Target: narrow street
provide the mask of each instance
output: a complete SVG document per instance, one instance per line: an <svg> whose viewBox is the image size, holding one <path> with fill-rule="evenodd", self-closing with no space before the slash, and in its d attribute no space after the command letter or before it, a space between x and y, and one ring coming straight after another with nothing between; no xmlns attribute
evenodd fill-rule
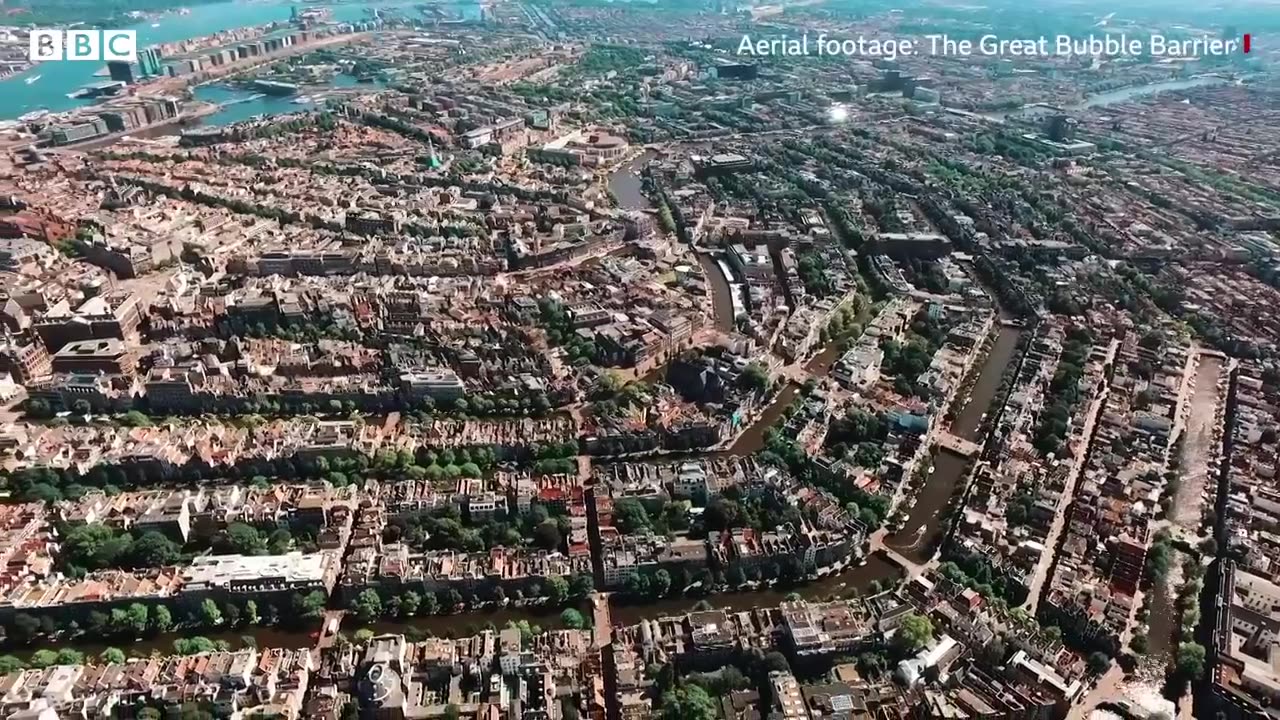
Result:
<svg viewBox="0 0 1280 720"><path fill-rule="evenodd" d="M1034 616L1056 553L1058 541L1065 524L1071 502L1074 498L1076 485L1083 471L1097 420L1109 394L1109 387L1105 384L1089 406L1073 456L1071 469L1064 489L1059 499L1055 514L1044 544L1046 550L1039 559L1028 587L1027 611ZM1119 340L1111 340L1104 365L1113 363L1120 345Z"/></svg>

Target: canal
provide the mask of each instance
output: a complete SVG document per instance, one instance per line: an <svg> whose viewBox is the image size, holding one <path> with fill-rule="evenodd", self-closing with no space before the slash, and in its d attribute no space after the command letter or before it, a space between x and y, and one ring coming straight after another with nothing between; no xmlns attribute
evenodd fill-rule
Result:
<svg viewBox="0 0 1280 720"><path fill-rule="evenodd" d="M113 640L91 639L83 636L64 642L42 640L39 645L28 647L8 647L0 651L0 655L11 654L26 661L37 650L71 648L89 657L95 657L108 648L117 648L132 656L146 656L154 652L173 653L175 640L200 636L217 643L224 643L233 650L250 646L298 649L314 646L319 628L318 619L313 626L303 628L289 627L253 626L221 630L195 629L183 632L151 634L135 639L121 637ZM494 607L453 615L434 615L391 620L387 619L365 625L350 614L343 619L342 632L349 636L361 629L367 628L377 633L416 633L423 636L458 637L475 634L491 626L502 629L508 622L526 621L545 629L559 629L563 627L561 616L564 608L541 605L524 607ZM584 603L579 609L587 618L591 617L590 604Z"/></svg>
<svg viewBox="0 0 1280 720"><path fill-rule="evenodd" d="M945 530L942 520L968 468L968 460L943 450L933 457L933 468L907 524L885 543L911 561L926 563ZM902 578L903 570L881 553L872 553L863 563L801 586L714 594L704 599L715 608L744 609L777 605L793 592L812 600L849 597L865 592L872 584ZM133 655L172 651L174 639L199 635L237 648L245 646L247 637L260 647L300 648L313 646L315 630L252 627L218 632L194 631L112 642L84 641L41 643L48 648L72 647L88 655L96 655L108 647L117 647ZM527 621L548 630L562 627L559 608L538 606L485 609L457 615L441 615L382 621L367 626L376 632L416 633L454 637L477 632L489 626L501 628L509 622ZM997 394L1006 369L1014 360L1022 329L1003 326L984 362L977 381L953 427L953 432L968 439L977 440L983 418ZM801 390L799 386L791 383L731 447L727 454L748 454L762 449L767 429L775 425ZM689 613L702 597L681 597L638 603L612 599L614 624L633 624L642 618ZM837 354L833 346L826 347L810 364L810 370L826 372ZM342 629L349 634L366 626L348 616ZM10 648L7 652L26 659L36 648Z"/></svg>
<svg viewBox="0 0 1280 720"><path fill-rule="evenodd" d="M701 599L718 609L744 610L758 607L773 607L786 600L793 592L808 600L819 601L842 598L851 598L865 592L873 582L891 581L903 576L903 571L882 554L873 553L862 564L794 588L776 587L751 591L720 593L703 598L680 597L654 601L632 602L611 596L611 614L614 625L636 624L642 619L685 614L692 611Z"/></svg>
<svg viewBox="0 0 1280 720"><path fill-rule="evenodd" d="M967 458L938 447L931 459L931 469L903 527L884 541L886 545L912 562L927 563L938 549L946 531L944 520L953 498L961 491L970 463ZM979 441L984 418L991 410L1007 369L1015 361L1022 330L1011 326L1001 325L997 337L984 360L977 379L950 428L952 433L966 440Z"/></svg>
<svg viewBox="0 0 1280 720"><path fill-rule="evenodd" d="M650 210L654 206L643 190L643 181L639 173L657 155L656 151L648 150L608 175L607 186L622 210ZM705 252L696 252L697 260L702 269L712 297L712 306L716 330L730 332L735 328L735 315L731 285L713 255Z"/></svg>
<svg viewBox="0 0 1280 720"><path fill-rule="evenodd" d="M646 210L653 207L649 199L643 192L643 184L639 173L656 155L656 151L648 150L631 161L609 174L607 183L610 191L616 199L621 208L627 210Z"/></svg>
<svg viewBox="0 0 1280 720"><path fill-rule="evenodd" d="M731 332L734 328L734 310L731 287L717 261L707 252L698 252L697 257L712 294L714 316L716 329L725 332Z"/></svg>

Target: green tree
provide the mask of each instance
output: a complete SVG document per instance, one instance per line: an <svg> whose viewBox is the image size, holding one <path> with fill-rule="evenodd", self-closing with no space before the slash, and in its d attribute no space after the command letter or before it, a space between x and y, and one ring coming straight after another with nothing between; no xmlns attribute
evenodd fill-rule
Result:
<svg viewBox="0 0 1280 720"><path fill-rule="evenodd" d="M58 660L58 653L52 650L46 649L41 649L33 653L29 660L29 665L34 668L40 669L50 667L57 664Z"/></svg>
<svg viewBox="0 0 1280 720"><path fill-rule="evenodd" d="M381 598L377 591L371 588L367 588L359 593L352 601L351 608L361 622L373 622L381 616L383 611Z"/></svg>
<svg viewBox="0 0 1280 720"><path fill-rule="evenodd" d="M586 619L581 612L573 608L568 608L562 612L560 618L563 626L569 629L581 629L585 628L587 624Z"/></svg>
<svg viewBox="0 0 1280 720"><path fill-rule="evenodd" d="M591 576L586 574L575 574L570 581L570 595L576 598L584 598L594 591L594 583Z"/></svg>
<svg viewBox="0 0 1280 720"><path fill-rule="evenodd" d="M200 609L200 616L205 625L212 627L221 624L223 620L221 611L213 600L207 598L202 603Z"/></svg>
<svg viewBox="0 0 1280 720"><path fill-rule="evenodd" d="M242 617L247 625L258 625L261 621L257 604L254 600L248 600L245 602Z"/></svg>
<svg viewBox="0 0 1280 720"><path fill-rule="evenodd" d="M26 401L26 413L33 418L40 419L44 419L52 417L53 413L48 402L39 398L33 398Z"/></svg>
<svg viewBox="0 0 1280 720"><path fill-rule="evenodd" d="M151 621L152 627L156 632L163 633L171 631L174 625L171 612L165 605L155 605L151 611Z"/></svg>
<svg viewBox="0 0 1280 720"><path fill-rule="evenodd" d="M242 523L233 523L227 527L224 537L214 546L219 552L249 555L261 555L266 553L266 542L257 529L252 526Z"/></svg>
<svg viewBox="0 0 1280 720"><path fill-rule="evenodd" d="M26 665L22 660L12 655L0 656L0 676L6 676L12 673L25 669Z"/></svg>
<svg viewBox="0 0 1280 720"><path fill-rule="evenodd" d="M123 664L127 659L123 651L113 647L109 647L100 653L99 658L103 663L110 664Z"/></svg>
<svg viewBox="0 0 1280 720"><path fill-rule="evenodd" d="M315 590L301 598L299 609L305 617L314 619L322 616L327 604L327 597L323 591Z"/></svg>
<svg viewBox="0 0 1280 720"><path fill-rule="evenodd" d="M660 569L653 574L649 584L649 590L655 596L660 597L664 597L670 592L672 581L670 574L666 569Z"/></svg>
<svg viewBox="0 0 1280 720"><path fill-rule="evenodd" d="M1143 655L1147 654L1149 649L1148 644L1148 639L1146 635L1136 634L1131 638L1129 645L1130 649L1136 654Z"/></svg>
<svg viewBox="0 0 1280 720"><path fill-rule="evenodd" d="M1100 675L1106 672L1111 666L1111 658L1104 653L1100 652L1093 652L1087 658L1087 665L1090 671L1096 675Z"/></svg>
<svg viewBox="0 0 1280 720"><path fill-rule="evenodd" d="M718 715L715 702L702 687L692 684L688 684L668 691L662 695L660 717L664 720L714 720Z"/></svg>
<svg viewBox="0 0 1280 720"><path fill-rule="evenodd" d="M140 603L131 603L126 610L126 616L129 630L138 636L144 634L147 630L149 626L148 622L149 612L147 606Z"/></svg>
<svg viewBox="0 0 1280 720"><path fill-rule="evenodd" d="M135 568L149 568L169 566L177 564L181 558L181 549L177 544L161 533L156 531L147 531L131 544L125 554L125 563L129 566Z"/></svg>
<svg viewBox="0 0 1280 720"><path fill-rule="evenodd" d="M418 614L419 609L421 605L422 597L419 593L411 590L406 592L401 597L400 609L402 614L407 617L412 617Z"/></svg>
<svg viewBox="0 0 1280 720"><path fill-rule="evenodd" d="M146 427L152 425L151 419L145 414L135 410L130 410L122 417L120 423L128 427Z"/></svg>
<svg viewBox="0 0 1280 720"><path fill-rule="evenodd" d="M1177 671L1182 677L1188 680L1193 680L1202 676L1204 672L1206 655L1205 647L1197 643L1181 643L1178 648L1176 660Z"/></svg>
<svg viewBox="0 0 1280 720"><path fill-rule="evenodd" d="M567 580L561 576L552 576L547 579L545 587L546 593L549 600L553 605L563 604L568 598L569 594L569 588Z"/></svg>
<svg viewBox="0 0 1280 720"><path fill-rule="evenodd" d="M635 533L651 528L651 522L647 512L641 503L636 498L622 498L615 503L614 510L614 518L619 531L626 534Z"/></svg>
<svg viewBox="0 0 1280 720"><path fill-rule="evenodd" d="M933 629L932 622L926 617L911 612L903 617L894 635L895 645L907 654L912 654L928 646L933 637Z"/></svg>
<svg viewBox="0 0 1280 720"><path fill-rule="evenodd" d="M190 655L202 653L211 652L217 649L217 645L208 638L201 636L189 637L185 637L176 639L173 644L175 653L179 655Z"/></svg>
<svg viewBox="0 0 1280 720"><path fill-rule="evenodd" d="M293 539L291 534L288 530L281 528L272 532L268 540L268 552L271 554L284 554L288 552L292 545Z"/></svg>
<svg viewBox="0 0 1280 720"><path fill-rule="evenodd" d="M29 642L37 636L41 629L40 621L33 616L26 613L19 613L14 616L13 621L15 636L23 642Z"/></svg>
<svg viewBox="0 0 1280 720"><path fill-rule="evenodd" d="M76 526L68 531L62 541L60 559L61 563L73 574L77 574L77 570L82 571L119 567L132 547L131 537L99 522Z"/></svg>
<svg viewBox="0 0 1280 720"><path fill-rule="evenodd" d="M106 614L99 611L90 611L88 618L86 632L92 636L102 636L110 633L110 617Z"/></svg>
<svg viewBox="0 0 1280 720"><path fill-rule="evenodd" d="M536 526L532 534L534 545L548 551L554 551L560 548L562 540L557 523L553 520L548 520Z"/></svg>
<svg viewBox="0 0 1280 720"><path fill-rule="evenodd" d="M745 368L739 376L738 381L739 385L744 389L753 392L763 392L769 387L769 378L768 373L765 367L759 363L753 361Z"/></svg>
<svg viewBox="0 0 1280 720"><path fill-rule="evenodd" d="M764 655L761 662L764 670L767 672L791 672L791 668L785 656L781 652L773 651Z"/></svg>

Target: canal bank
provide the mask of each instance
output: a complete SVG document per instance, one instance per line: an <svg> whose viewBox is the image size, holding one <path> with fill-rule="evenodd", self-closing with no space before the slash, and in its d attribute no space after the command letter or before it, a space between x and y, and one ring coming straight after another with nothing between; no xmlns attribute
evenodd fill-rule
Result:
<svg viewBox="0 0 1280 720"><path fill-rule="evenodd" d="M644 193L644 183L640 174L650 161L657 156L657 151L645 150L641 154L610 173L607 178L607 188L620 209L632 211L650 211L654 204ZM696 257L705 278L711 295L715 326L720 332L731 332L735 326L735 312L731 284L714 256L707 251L696 251Z"/></svg>
<svg viewBox="0 0 1280 720"><path fill-rule="evenodd" d="M620 208L624 210L647 210L653 207L652 203L643 191L643 182L639 172L658 154L654 151L647 150L609 174L607 180L607 187Z"/></svg>
<svg viewBox="0 0 1280 720"><path fill-rule="evenodd" d="M10 646L0 650L0 655L12 655L27 662L36 651L70 649L83 653L87 657L95 657L108 648L117 648L131 656L145 656L155 653L170 654L174 652L176 641L198 637L235 649L252 646L296 649L313 647L318 639L320 619L301 627L249 626L213 630L198 628L168 633L151 633L132 639L125 637L105 640L84 634L67 641L41 641L39 645L25 646ZM561 616L566 608L545 604L520 607L492 606L468 612L380 620L364 624L349 612L343 619L341 632L349 637L357 631L366 628L378 633L417 634L424 636L461 637L478 633L490 627L501 628L510 623L524 622L545 629L562 629L564 624ZM592 617L589 602L575 607L587 617Z"/></svg>
<svg viewBox="0 0 1280 720"><path fill-rule="evenodd" d="M884 553L871 553L862 563L802 585L713 594L704 598L693 596L631 602L624 598L610 598L614 624L633 624L642 618L691 612L702 599L715 608L745 609L777 605L793 593L808 600L849 597L866 592L875 583L891 582L904 576L904 570ZM175 639L200 635L235 648L244 646L250 637L255 645L288 648L312 647L319 627L293 630L276 627L247 627L216 632L192 631L146 637L133 641L103 642L82 637L67 643L46 643L40 648L30 647L10 649L6 652L26 659L37 649L72 648L91 656L113 646L135 655L172 652ZM928 560L923 551L945 532L945 512L969 465L965 459L947 454L935 456L934 471L925 485L911 523L889 538L890 547L911 561ZM485 608L465 613L380 621L366 625L375 631L456 637L521 620L548 630L562 627L560 606ZM1014 361L1021 329L1003 327L991 351L987 355L972 393L958 417L954 432L975 440L983 415L995 400L1004 371ZM788 385L728 452L734 454L747 454L761 450L767 430L776 424L799 393L799 385ZM343 632L349 634L366 626L349 615L343 625ZM920 538L924 541L919 552L912 548Z"/></svg>
<svg viewBox="0 0 1280 720"><path fill-rule="evenodd" d="M698 252L697 257L712 295L713 309L716 329L722 332L730 332L734 330L734 310L731 287L718 263L710 253L704 252Z"/></svg>
<svg viewBox="0 0 1280 720"><path fill-rule="evenodd" d="M885 545L912 562L923 564L929 562L942 544L947 528L946 517L954 499L964 488L964 481L972 461L946 448L937 447L931 459L931 468L902 528L885 539ZM977 442L981 440L984 421L988 413L993 411L1004 376L1017 357L1018 348L1024 329L1001 323L996 339L983 361L977 379L950 427L950 433L965 440Z"/></svg>

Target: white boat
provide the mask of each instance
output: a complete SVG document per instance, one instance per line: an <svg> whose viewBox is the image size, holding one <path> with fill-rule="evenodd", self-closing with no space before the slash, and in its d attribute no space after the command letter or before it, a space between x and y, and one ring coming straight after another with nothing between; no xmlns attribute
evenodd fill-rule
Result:
<svg viewBox="0 0 1280 720"><path fill-rule="evenodd" d="M314 102L310 96L302 96L293 100L293 104L303 105L304 104L310 104Z"/></svg>
<svg viewBox="0 0 1280 720"><path fill-rule="evenodd" d="M153 23L149 26L152 28L156 28L160 27L160 23Z"/></svg>
<svg viewBox="0 0 1280 720"><path fill-rule="evenodd" d="M34 75L24 80L25 84L30 85L41 79L42 75Z"/></svg>

